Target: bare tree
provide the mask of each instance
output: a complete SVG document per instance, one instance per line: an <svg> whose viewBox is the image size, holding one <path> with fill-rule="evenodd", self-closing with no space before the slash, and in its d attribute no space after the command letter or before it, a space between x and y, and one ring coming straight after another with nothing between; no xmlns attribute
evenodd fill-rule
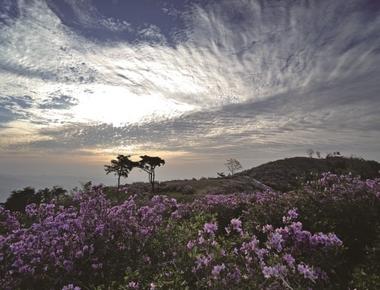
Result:
<svg viewBox="0 0 380 290"><path fill-rule="evenodd" d="M236 159L230 158L232 159L228 159L226 163L224 164L231 175L233 175L238 171L242 169L244 169L243 168L240 162Z"/></svg>
<svg viewBox="0 0 380 290"><path fill-rule="evenodd" d="M309 157L312 158L314 154L314 150L310 148L311 149L307 149L306 152Z"/></svg>
<svg viewBox="0 0 380 290"><path fill-rule="evenodd" d="M320 159L321 157L321 152L319 151L317 151L315 152L317 157Z"/></svg>

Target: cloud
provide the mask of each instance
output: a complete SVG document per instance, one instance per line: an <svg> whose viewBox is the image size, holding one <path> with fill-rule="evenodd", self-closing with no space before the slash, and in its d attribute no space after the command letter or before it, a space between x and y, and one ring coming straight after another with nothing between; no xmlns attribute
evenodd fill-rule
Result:
<svg viewBox="0 0 380 290"><path fill-rule="evenodd" d="M4 96L0 98L0 129L5 124L18 119L26 119L28 116L27 109L31 108L33 103L31 96Z"/></svg>
<svg viewBox="0 0 380 290"><path fill-rule="evenodd" d="M350 148L365 148L374 152L380 138L378 127L379 86L376 77L380 72L380 28L379 6L370 1L212 1L202 5L196 2L182 7L164 7L159 12L180 20L176 31L168 32L165 26L173 20L143 24L137 22L101 14L115 11L92 1L67 1L61 6L53 1L18 1L18 15L6 18L7 25L0 25L0 94L15 97L27 94L32 100L29 107L19 107L38 128L40 140L21 144L24 150L68 150L122 148L182 151L206 155L221 155L236 152L247 155L254 148L277 150L306 147L316 144L328 148L335 145ZM92 38L80 29L116 33L118 41L108 38ZM4 123L19 117L8 106L2 113ZM67 22L71 15L79 21L77 26ZM170 41L175 35L179 35L178 41Z"/></svg>
<svg viewBox="0 0 380 290"><path fill-rule="evenodd" d="M17 116L10 110L9 109L0 107L0 126L3 126L3 124L7 123L15 119L16 119Z"/></svg>
<svg viewBox="0 0 380 290"><path fill-rule="evenodd" d="M359 151L365 149L375 153L380 135L380 128L375 125L380 123L380 118L377 111L380 101L375 95L377 83L372 79L366 83L366 89L357 86L362 80L350 80L350 82L331 85L319 85L311 90L293 91L276 95L262 101L228 105L216 110L191 113L173 119L119 127L105 124L97 125L74 125L64 128L44 130L40 132L47 140L34 142L28 145L35 150L59 150L68 151L80 149L126 151L133 153L148 151L168 150L188 153L194 156L201 156L210 159L236 154L246 156L258 150L266 151L267 157L274 152L287 152L297 149L302 152L309 147L317 147L327 151L336 148L346 152L352 150Z"/></svg>
<svg viewBox="0 0 380 290"><path fill-rule="evenodd" d="M29 96L25 95L26 96L6 96L1 98L0 101L1 105L4 106L13 108L18 107L22 109L26 109L31 108L33 103L33 99Z"/></svg>
<svg viewBox="0 0 380 290"><path fill-rule="evenodd" d="M57 110L64 109L68 109L78 104L77 100L74 98L69 96L63 95L59 95L61 96L54 96L49 99L47 99L43 100L43 102L39 104L39 108L44 109L59 109Z"/></svg>

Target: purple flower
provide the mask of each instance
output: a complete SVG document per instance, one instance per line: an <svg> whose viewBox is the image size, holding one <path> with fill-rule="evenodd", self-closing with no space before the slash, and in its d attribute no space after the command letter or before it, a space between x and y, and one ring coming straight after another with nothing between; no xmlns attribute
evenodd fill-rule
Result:
<svg viewBox="0 0 380 290"><path fill-rule="evenodd" d="M77 258L81 258L83 256L83 252L80 250L79 250L75 253L75 257Z"/></svg>
<svg viewBox="0 0 380 290"><path fill-rule="evenodd" d="M310 241L311 245L316 246L325 246L327 247L340 246L343 244L342 242L335 234L331 233L327 234L327 235L322 233L319 233L315 234L310 237Z"/></svg>
<svg viewBox="0 0 380 290"><path fill-rule="evenodd" d="M205 241L205 240L203 236L201 236L203 235L199 236L197 241L199 245L200 243L200 245L206 242Z"/></svg>
<svg viewBox="0 0 380 290"><path fill-rule="evenodd" d="M262 268L262 272L265 278L278 277L282 276L285 274L286 270L285 266L278 264L274 266L265 266Z"/></svg>
<svg viewBox="0 0 380 290"><path fill-rule="evenodd" d="M191 220L186 217L195 217L205 211L219 207L234 209L241 205L252 207L257 203L274 202L279 195L272 192L207 196L190 204L179 204L173 199L163 196L157 196L146 202L130 196L124 203L113 205L99 187L77 194L71 204L64 207L55 202L26 206L27 214L37 218L18 220L18 216L0 207L0 281L5 289L19 289L29 280L34 284L48 285L49 281L58 281L61 276L71 277L72 281L79 281L90 274L99 278L120 265L126 268L141 265L148 268L153 277L173 278L175 267L168 271L168 265L181 265L180 271L192 271L210 288L218 278L226 289L232 288L241 280L255 279L254 274L261 270L265 278L282 278L288 275L290 282L295 274L310 280L326 277L322 270L311 265L295 263L302 260L304 254L313 255L318 250L342 245L341 241L335 234L313 233L303 230L302 223L294 221L299 216L295 209L289 210L286 216L287 225L276 229L271 225L257 225L253 230L248 226L244 235L216 235L219 225L215 222L205 223L198 233L193 224L183 227ZM144 272L137 268L144 282L141 286L137 281L128 281L127 288L131 289L146 288L155 289L161 286L150 282L149 277L143 277ZM344 181L361 193L370 191L372 197L379 189L379 180L375 183L372 190L362 181L354 180L355 184ZM227 227L227 231L243 233L242 223L239 218L232 218ZM334 181L336 192L348 192L341 190L343 185ZM69 285L63 286L65 290L78 290L79 286ZM161 259L149 258L155 248ZM260 242L255 235L256 229L266 240ZM326 188L331 191L330 179L326 179ZM167 244L166 237L170 240L171 248L160 247ZM130 259L130 253L136 253L137 259ZM319 251L322 256L326 251Z"/></svg>
<svg viewBox="0 0 380 290"><path fill-rule="evenodd" d="M242 223L240 219L234 218L232 219L231 219L230 223L233 230L237 231L238 233L242 233Z"/></svg>
<svg viewBox="0 0 380 290"><path fill-rule="evenodd" d="M128 287L131 289L138 289L139 287L139 283L134 281L132 281L128 283Z"/></svg>
<svg viewBox="0 0 380 290"><path fill-rule="evenodd" d="M74 286L73 284L70 284L63 286L62 290L81 290L81 288L77 286Z"/></svg>
<svg viewBox="0 0 380 290"><path fill-rule="evenodd" d="M25 207L25 213L30 217L36 216L38 212L37 207L38 206L34 203L30 204Z"/></svg>
<svg viewBox="0 0 380 290"><path fill-rule="evenodd" d="M186 245L187 249L191 250L194 246L195 244L196 243L192 240L191 240L187 243L187 247Z"/></svg>
<svg viewBox="0 0 380 290"><path fill-rule="evenodd" d="M375 189L374 188L376 184L376 181L374 180L367 179L366 181L366 185L371 189Z"/></svg>
<svg viewBox="0 0 380 290"><path fill-rule="evenodd" d="M272 248L280 252L283 248L284 239L283 239L282 235L277 232L275 232L271 234L269 240L267 244L268 244L269 248Z"/></svg>
<svg viewBox="0 0 380 290"><path fill-rule="evenodd" d="M289 254L286 254L283 256L283 260L289 265L287 266L294 267L295 260L293 256Z"/></svg>
<svg viewBox="0 0 380 290"><path fill-rule="evenodd" d="M299 215L296 208L294 208L288 211L288 217L292 219L297 219Z"/></svg>
<svg viewBox="0 0 380 290"><path fill-rule="evenodd" d="M101 263L94 263L90 266L95 270L97 270L102 268L103 266L103 264Z"/></svg>
<svg viewBox="0 0 380 290"><path fill-rule="evenodd" d="M240 269L236 266L228 275L228 279L229 279L237 283L240 282L241 278L241 273Z"/></svg>
<svg viewBox="0 0 380 290"><path fill-rule="evenodd" d="M266 233L269 232L273 231L273 226L268 224L262 227L262 232Z"/></svg>
<svg viewBox="0 0 380 290"><path fill-rule="evenodd" d="M241 251L247 255L248 254L255 251L259 242L255 236L253 236L253 238L248 242L243 242L242 247L241 245L240 251Z"/></svg>
<svg viewBox="0 0 380 290"><path fill-rule="evenodd" d="M285 223L289 223L297 219L299 215L296 208L294 208L292 209L287 212L287 216L284 216L283 218L283 222Z"/></svg>
<svg viewBox="0 0 380 290"><path fill-rule="evenodd" d="M208 256L200 256L197 258L195 264L196 262L196 269L199 269L205 267L209 265L212 259L211 256L207 255Z"/></svg>
<svg viewBox="0 0 380 290"><path fill-rule="evenodd" d="M67 272L70 272L72 270L73 266L73 265L72 261L68 260L64 260L63 265L63 266Z"/></svg>
<svg viewBox="0 0 380 290"><path fill-rule="evenodd" d="M213 223L208 223L204 224L204 225L203 229L205 233L211 234L215 234L216 230L217 232L218 227L216 223L215 222Z"/></svg>
<svg viewBox="0 0 380 290"><path fill-rule="evenodd" d="M304 278L308 279L312 281L315 281L318 277L315 271L309 266L303 263L300 263L297 267L298 272L304 276Z"/></svg>
<svg viewBox="0 0 380 290"><path fill-rule="evenodd" d="M268 255L269 251L266 249L264 249L256 248L255 251L256 254L260 261L261 261Z"/></svg>
<svg viewBox="0 0 380 290"><path fill-rule="evenodd" d="M215 265L213 268L211 273L214 279L218 279L219 276L221 271L222 271L226 268L224 264L224 263L220 265Z"/></svg>

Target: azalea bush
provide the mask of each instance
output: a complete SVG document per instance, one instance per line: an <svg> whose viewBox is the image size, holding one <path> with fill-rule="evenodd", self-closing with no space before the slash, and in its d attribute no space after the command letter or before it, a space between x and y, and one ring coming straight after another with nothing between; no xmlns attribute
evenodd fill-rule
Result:
<svg viewBox="0 0 380 290"><path fill-rule="evenodd" d="M154 196L150 201L124 192L126 199L116 204L110 200L102 187L92 187L75 194L71 201L62 205L56 201L26 206L25 213L12 212L0 207L0 282L3 289L245 289L338 289L376 287L379 278L375 261L379 254L380 180L362 180L353 177L325 174L320 178L306 184L297 192L281 193L272 191L223 195L209 195L188 203L179 203L175 199L164 196Z"/></svg>
<svg viewBox="0 0 380 290"><path fill-rule="evenodd" d="M232 218L226 228L220 228L215 215L200 214L193 217L189 220L177 223L164 230L172 232L176 229L174 237L167 238L167 233L159 236L161 242L164 241L165 247L171 249L171 253L166 253L168 263L164 267L164 271L159 271L156 275L155 284L158 289L298 289L304 289L308 286L324 285L328 279L328 274L319 266L328 264L327 260L330 260L342 245L342 241L334 234L312 233L304 230L301 223L297 221L298 215L296 210L292 209L283 217L284 223L283 227L276 228L268 224L256 229L252 232L240 218Z"/></svg>

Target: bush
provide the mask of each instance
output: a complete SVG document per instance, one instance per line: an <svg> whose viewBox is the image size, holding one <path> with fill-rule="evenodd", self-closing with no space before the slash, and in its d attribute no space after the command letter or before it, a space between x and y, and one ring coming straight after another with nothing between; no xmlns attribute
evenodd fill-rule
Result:
<svg viewBox="0 0 380 290"><path fill-rule="evenodd" d="M351 287L362 289L376 289L379 284L378 265L380 237L379 222L380 180L363 180L354 177L325 174L319 179L308 183L300 190L289 193L281 193L272 191L223 195L210 195L197 199L190 203L179 203L174 199L163 196L156 196L149 200L134 195L117 204L107 198L102 187L92 187L77 193L65 207L53 200L49 203L31 204L26 207L25 214L19 213L15 214L1 207L0 212L0 283L4 289L211 289L343 289Z"/></svg>

